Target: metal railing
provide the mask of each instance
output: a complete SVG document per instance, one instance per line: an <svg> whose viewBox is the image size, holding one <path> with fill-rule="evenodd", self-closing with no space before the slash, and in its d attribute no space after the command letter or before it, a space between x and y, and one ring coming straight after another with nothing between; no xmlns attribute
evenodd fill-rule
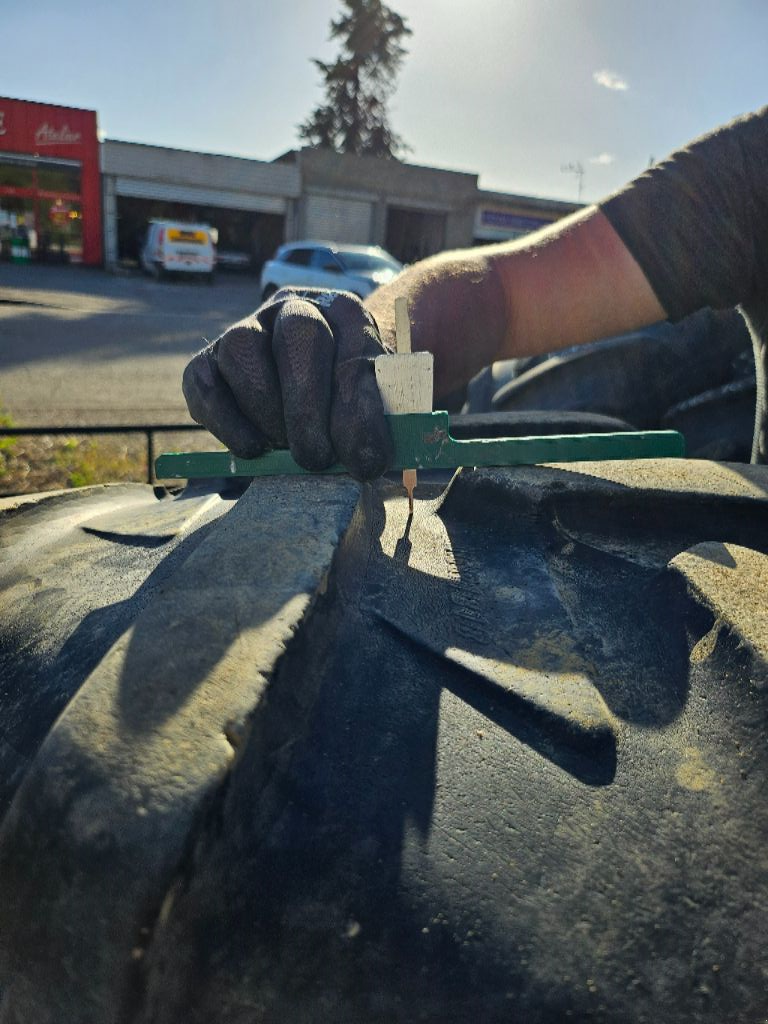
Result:
<svg viewBox="0 0 768 1024"><path fill-rule="evenodd" d="M193 423L184 424L101 425L54 426L20 427L0 426L0 437L96 435L123 434L143 434L146 438L147 466L147 483L154 483L154 466L155 456L154 435L161 433L174 433L205 430L201 425Z"/></svg>

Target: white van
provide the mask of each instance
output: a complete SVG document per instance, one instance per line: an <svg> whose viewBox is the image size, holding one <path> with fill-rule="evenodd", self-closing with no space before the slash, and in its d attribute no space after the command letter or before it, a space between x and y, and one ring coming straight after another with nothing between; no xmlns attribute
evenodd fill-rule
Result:
<svg viewBox="0 0 768 1024"><path fill-rule="evenodd" d="M149 222L146 238L140 254L141 265L146 272L156 277L160 277L167 273L180 272L205 275L205 280L209 283L213 282L216 259L214 243L215 229L203 224L193 224L169 221L154 220Z"/></svg>

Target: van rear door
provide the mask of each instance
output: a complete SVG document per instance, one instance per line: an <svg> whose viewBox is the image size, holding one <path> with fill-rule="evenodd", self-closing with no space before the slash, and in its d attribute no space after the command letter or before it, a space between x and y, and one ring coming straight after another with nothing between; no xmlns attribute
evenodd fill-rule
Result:
<svg viewBox="0 0 768 1024"><path fill-rule="evenodd" d="M163 252L162 261L164 269L195 272L211 273L214 269L215 257L213 244L209 232L201 227L180 226L166 227L164 234L164 239L161 247Z"/></svg>

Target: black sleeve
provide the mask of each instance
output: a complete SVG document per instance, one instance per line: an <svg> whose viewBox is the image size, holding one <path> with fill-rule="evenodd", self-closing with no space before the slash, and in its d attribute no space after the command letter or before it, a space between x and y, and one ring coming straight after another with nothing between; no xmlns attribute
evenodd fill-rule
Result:
<svg viewBox="0 0 768 1024"><path fill-rule="evenodd" d="M768 292L768 106L758 112L736 120L681 149L599 205L601 209L640 266L670 319L677 320L704 306L722 308L749 301Z"/></svg>

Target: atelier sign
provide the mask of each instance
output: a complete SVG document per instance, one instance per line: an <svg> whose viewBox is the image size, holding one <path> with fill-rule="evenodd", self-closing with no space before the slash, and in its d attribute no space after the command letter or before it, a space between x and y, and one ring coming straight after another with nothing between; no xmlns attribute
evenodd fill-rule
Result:
<svg viewBox="0 0 768 1024"><path fill-rule="evenodd" d="M35 134L35 146L74 144L80 143L82 139L82 134L78 131L72 131L66 123L60 128L55 128L46 122L39 126Z"/></svg>

